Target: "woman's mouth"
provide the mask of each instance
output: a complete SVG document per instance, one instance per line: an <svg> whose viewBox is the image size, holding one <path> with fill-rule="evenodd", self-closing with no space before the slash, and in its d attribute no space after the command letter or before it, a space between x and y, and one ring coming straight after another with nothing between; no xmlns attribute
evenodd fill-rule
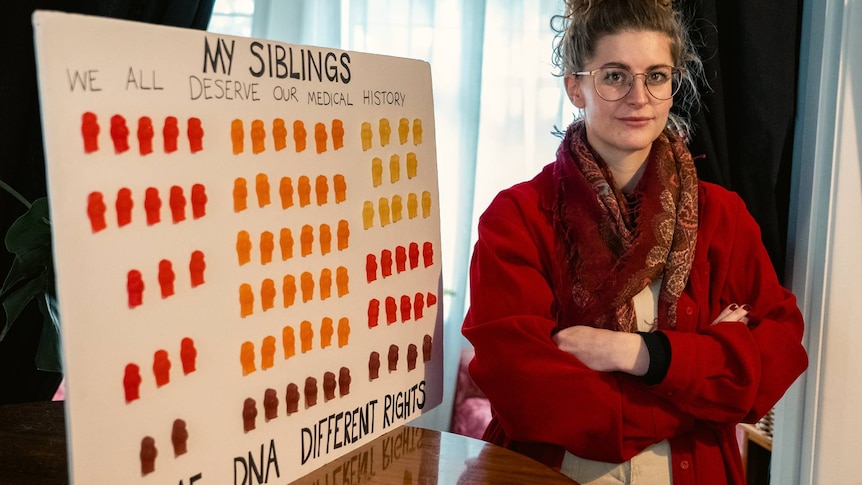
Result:
<svg viewBox="0 0 862 485"><path fill-rule="evenodd" d="M642 127L648 125L652 120L652 118L648 117L628 116L630 117L622 117L617 119L624 124L631 127Z"/></svg>

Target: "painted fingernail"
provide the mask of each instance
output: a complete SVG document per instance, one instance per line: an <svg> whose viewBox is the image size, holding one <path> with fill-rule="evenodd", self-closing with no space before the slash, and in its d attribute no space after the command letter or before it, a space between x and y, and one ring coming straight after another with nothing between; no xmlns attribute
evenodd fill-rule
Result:
<svg viewBox="0 0 862 485"><path fill-rule="evenodd" d="M743 304L742 307L746 312L750 311L751 308L749 304Z"/></svg>
<svg viewBox="0 0 862 485"><path fill-rule="evenodd" d="M729 306L729 309L733 311L737 309L738 307L738 305L734 303Z"/></svg>

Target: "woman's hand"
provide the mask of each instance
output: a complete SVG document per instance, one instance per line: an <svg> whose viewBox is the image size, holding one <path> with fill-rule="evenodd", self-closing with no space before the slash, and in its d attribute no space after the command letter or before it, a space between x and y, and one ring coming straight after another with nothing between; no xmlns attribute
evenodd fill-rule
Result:
<svg viewBox="0 0 862 485"><path fill-rule="evenodd" d="M635 333L629 333L596 328L582 325L576 325L564 329L556 333L552 338L558 348L573 355L585 365L593 370L606 372L619 371L638 376L644 375L649 367L649 354L641 336Z"/></svg>
<svg viewBox="0 0 862 485"><path fill-rule="evenodd" d="M712 323L714 325L723 322L741 322L748 325L749 321L748 314L750 310L750 306L747 304L739 305L732 303L722 311Z"/></svg>

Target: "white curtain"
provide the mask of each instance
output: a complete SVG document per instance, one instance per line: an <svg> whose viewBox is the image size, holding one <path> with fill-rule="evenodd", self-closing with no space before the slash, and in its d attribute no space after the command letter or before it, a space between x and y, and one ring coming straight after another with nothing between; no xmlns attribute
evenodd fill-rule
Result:
<svg viewBox="0 0 862 485"><path fill-rule="evenodd" d="M448 431L458 360L465 341L460 334L460 326L469 303L467 295L469 258L475 237L476 220L499 190L530 178L552 159L559 141L552 133L555 127L564 128L573 117L572 109L564 95L561 79L552 75L550 17L563 9L560 0L255 0L250 36L285 42L421 59L431 63L435 111L442 229L445 327L446 384L442 406L421 417L418 425Z"/></svg>

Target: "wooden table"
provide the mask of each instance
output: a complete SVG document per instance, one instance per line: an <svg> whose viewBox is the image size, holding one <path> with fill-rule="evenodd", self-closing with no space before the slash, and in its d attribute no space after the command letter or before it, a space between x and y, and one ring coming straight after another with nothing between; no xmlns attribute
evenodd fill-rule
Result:
<svg viewBox="0 0 862 485"><path fill-rule="evenodd" d="M532 459L503 448L472 438L410 426L403 426L381 436L348 454L294 482L298 484L421 484L575 484L571 480ZM68 484L64 414L63 404L58 402L35 403L0 406L0 482L4 485L33 484L47 485Z"/></svg>

